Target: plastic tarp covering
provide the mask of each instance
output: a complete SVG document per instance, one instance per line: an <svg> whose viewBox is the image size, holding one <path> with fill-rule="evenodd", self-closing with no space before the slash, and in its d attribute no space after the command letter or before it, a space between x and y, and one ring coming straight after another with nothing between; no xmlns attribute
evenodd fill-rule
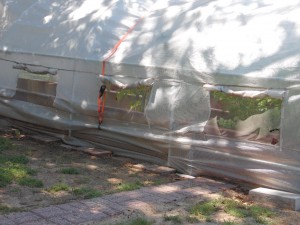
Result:
<svg viewBox="0 0 300 225"><path fill-rule="evenodd" d="M300 121L298 117L300 110L300 1L244 0L99 0L56 1L52 0L0 0L0 116L14 125L60 137L64 142L75 145L94 145L118 154L148 160L156 163L170 165L179 171L193 175L206 174L223 177L232 177L275 188L296 192L300 191ZM107 97L101 130L98 129L97 98L101 84L107 85ZM229 101L236 101L244 105L233 110Z"/></svg>

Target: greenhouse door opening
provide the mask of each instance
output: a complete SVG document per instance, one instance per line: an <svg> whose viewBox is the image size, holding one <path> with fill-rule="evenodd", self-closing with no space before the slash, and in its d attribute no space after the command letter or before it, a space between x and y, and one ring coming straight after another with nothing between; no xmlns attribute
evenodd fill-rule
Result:
<svg viewBox="0 0 300 225"><path fill-rule="evenodd" d="M282 100L280 99L270 97L256 98L245 97L219 91L210 91L211 114L210 119L207 123L205 129L206 135L216 136L228 139L235 139L279 146L280 144L280 136L281 110Z"/></svg>
<svg viewBox="0 0 300 225"><path fill-rule="evenodd" d="M50 74L37 74L24 71L20 73L18 78L16 96L15 94L14 99L15 99L32 103L39 105L50 107L53 107L54 100L56 95L57 81L57 77Z"/></svg>

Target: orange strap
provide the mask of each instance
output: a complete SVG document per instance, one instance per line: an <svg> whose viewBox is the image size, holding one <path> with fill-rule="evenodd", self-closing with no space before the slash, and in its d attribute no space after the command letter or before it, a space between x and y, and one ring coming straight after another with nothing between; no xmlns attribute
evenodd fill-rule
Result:
<svg viewBox="0 0 300 225"><path fill-rule="evenodd" d="M105 71L106 63L115 53L120 45L137 25L138 24L141 22L144 17L141 17L126 33L116 44L113 48L108 56L103 60L102 65L102 70L101 74L104 76L105 75ZM98 101L98 109L99 129L103 119L104 111L106 99L106 94L105 90L106 86L103 91L102 89L104 85L102 85L99 92Z"/></svg>
<svg viewBox="0 0 300 225"><path fill-rule="evenodd" d="M105 75L105 64L115 53L120 45L137 25L142 21L144 17L141 17L127 32L123 37L119 40L111 51L109 55L103 60L102 65L102 73L100 74Z"/></svg>

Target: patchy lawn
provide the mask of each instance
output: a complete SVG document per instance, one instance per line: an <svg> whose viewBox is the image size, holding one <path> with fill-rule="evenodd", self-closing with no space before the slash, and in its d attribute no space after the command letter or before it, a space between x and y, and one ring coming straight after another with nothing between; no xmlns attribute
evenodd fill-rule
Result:
<svg viewBox="0 0 300 225"><path fill-rule="evenodd" d="M16 211L20 211L57 204L65 203L71 201L86 198L92 198L113 193L132 190L147 186L151 186L170 182L180 179L175 174L169 175L162 175L135 168L132 165L140 163L140 161L122 157L100 158L94 157L87 154L76 151L67 150L61 147L60 143L54 144L47 144L39 143L29 138L16 129L10 129L0 132L0 214L3 214Z"/></svg>
<svg viewBox="0 0 300 225"><path fill-rule="evenodd" d="M76 200L97 197L113 193L133 190L146 186L152 186L172 182L181 178L174 174L163 175L145 171L132 166L142 161L122 157L98 158L76 151L67 150L61 147L59 143L50 145L39 143L30 139L17 129L9 129L0 132L0 215L20 211L25 211L46 206L65 203ZM281 210L256 204L248 199L247 192L251 186L245 184L235 186L240 188L223 190L223 193L215 194L209 194L195 198L188 198L183 201L176 201L166 204L160 204L137 210L130 210L119 216L113 217L105 221L100 221L92 224L99 225L170 225L174 224L241 225L247 224L252 225L258 224L283 225L300 225L300 213L287 210Z"/></svg>

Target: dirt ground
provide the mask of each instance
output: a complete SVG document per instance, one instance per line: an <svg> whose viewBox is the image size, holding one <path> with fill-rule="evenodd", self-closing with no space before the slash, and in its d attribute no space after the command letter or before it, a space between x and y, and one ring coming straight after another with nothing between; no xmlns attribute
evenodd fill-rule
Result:
<svg viewBox="0 0 300 225"><path fill-rule="evenodd" d="M0 159L6 158L12 156L20 156L24 157L28 160L25 164L27 171L32 171L27 176L42 183L39 187L33 186L19 182L18 177L6 185L0 185L0 215L12 212L32 210L31 209L64 203L85 198L91 198L103 195L135 189L146 186L150 186L173 182L184 178L182 178L175 174L159 174L136 168L132 166L142 162L134 159L114 156L105 158L95 157L81 152L64 149L59 145L62 143L46 144L35 141L29 138L29 136L21 132L17 129L0 130L0 137L9 141L9 146L5 149L0 150ZM179 202L174 202L167 205L161 205L155 208L147 208L137 211L129 211L120 216L115 217L108 221L103 221L95 224L103 225L106 224L115 224L141 217L154 221L152 224L225 224L225 223L216 223L203 221L199 223L189 223L185 221L166 220L166 218L183 218L187 216L190 207L203 200L200 197ZM287 210L273 209L272 210L276 211L276 217L274 217L271 224L278 225L300 225L300 212L295 212ZM246 204L252 204L248 198L247 193L250 187L247 184L237 185L236 190L224 190L223 194ZM216 221L224 221L231 218L225 214L221 212L214 215ZM238 224L255 224L250 221L241 218ZM212 198L217 196L212 195L207 197ZM4 162L0 160L0 164Z"/></svg>
<svg viewBox="0 0 300 225"><path fill-rule="evenodd" d="M83 153L62 148L59 143L48 144L40 143L31 139L26 135L20 134L18 130L13 129L5 131L2 131L0 137L6 137L12 144L12 148L0 152L0 154L7 156L25 156L28 160L26 167L34 171L32 178L43 182L43 187L32 187L24 185L20 185L17 181L14 181L4 187L0 187L0 204L9 207L12 211L25 210L57 204L63 203L84 198L96 197L102 195L138 188L144 186L151 186L170 182L181 179L174 174L163 175L134 168L133 165L140 163L142 161L121 157L96 157ZM91 196L85 196L78 191L83 189L91 190Z"/></svg>

